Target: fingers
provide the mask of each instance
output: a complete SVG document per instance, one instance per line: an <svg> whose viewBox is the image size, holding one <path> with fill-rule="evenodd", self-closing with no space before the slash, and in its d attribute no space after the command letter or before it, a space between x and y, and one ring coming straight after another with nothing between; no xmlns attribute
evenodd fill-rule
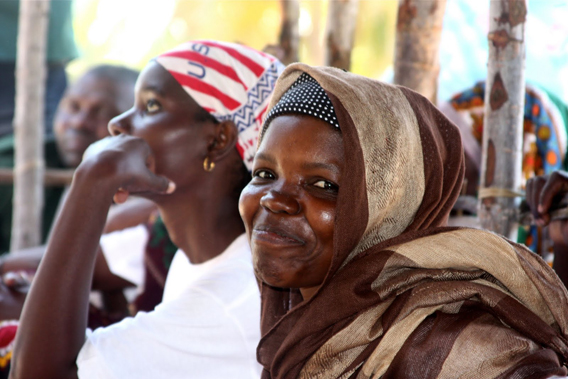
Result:
<svg viewBox="0 0 568 379"><path fill-rule="evenodd" d="M533 178L529 179L526 185L526 200L530 207L531 211L536 223L541 226L545 225L549 222L548 218L541 213L538 208L540 203L540 196L542 189L546 182L546 177L542 176L538 176Z"/></svg>
<svg viewBox="0 0 568 379"><path fill-rule="evenodd" d="M114 202L118 204L125 203L130 195L138 195L144 193L171 194L177 189L175 183L162 176L157 176L150 174L147 178L138 180L136 184L130 185L128 190L121 188L116 192L113 198Z"/></svg>
<svg viewBox="0 0 568 379"><path fill-rule="evenodd" d="M90 147L86 158L90 160L88 167L101 178L100 171L104 180L111 183L111 188L118 188L113 190L113 199L115 203L124 203L130 195L146 193L168 194L174 192L176 186L168 179L156 174L156 163L155 158L148 143L142 138L122 134L118 136L105 138ZM97 168L105 168L98 171Z"/></svg>
<svg viewBox="0 0 568 379"><path fill-rule="evenodd" d="M129 166L133 169L131 173L139 172L134 181L124 188L120 188L116 195L117 199L116 200L125 202L129 194L144 192L149 192L167 194L174 192L175 188L175 184L168 179L162 176L156 175L156 165L155 158L148 144L141 139L133 139L132 142L137 144L140 152L144 159L144 166L139 166L137 171L135 162Z"/></svg>
<svg viewBox="0 0 568 379"><path fill-rule="evenodd" d="M111 147L114 141L111 136L110 138L110 136L104 138L89 145L83 154L82 160L86 160L99 154L110 147Z"/></svg>
<svg viewBox="0 0 568 379"><path fill-rule="evenodd" d="M119 204L121 204L127 201L129 194L129 192L121 188L119 188L119 190L114 194L113 199L114 203Z"/></svg>
<svg viewBox="0 0 568 379"><path fill-rule="evenodd" d="M168 186L166 190L166 194L171 194L175 191L176 187L175 183L173 181L169 181Z"/></svg>
<svg viewBox="0 0 568 379"><path fill-rule="evenodd" d="M526 189L526 200L530 207L536 223L541 226L547 225L550 221L550 217L549 212L551 207L556 200L555 197L568 192L568 173L561 171L555 171L549 176L540 176L532 178L527 182Z"/></svg>
<svg viewBox="0 0 568 379"><path fill-rule="evenodd" d="M568 220L562 219L564 220L555 220L551 221L548 229L550 238L551 238L555 246L559 246L564 249L568 248L567 240L568 234Z"/></svg>
<svg viewBox="0 0 568 379"><path fill-rule="evenodd" d="M3 283L10 289L17 289L26 287L30 285L33 277L34 276L25 271L12 271L3 275L2 278Z"/></svg>
<svg viewBox="0 0 568 379"><path fill-rule="evenodd" d="M540 194L538 206L538 211L543 215L547 215L548 217L548 212L553 202L555 196L567 192L568 188L568 178L567 173L560 171L554 171L550 176L542 188Z"/></svg>
<svg viewBox="0 0 568 379"><path fill-rule="evenodd" d="M163 194L170 194L174 192L176 187L174 182L162 176L157 176L152 173L145 178L143 185L145 188L145 192L151 192Z"/></svg>
<svg viewBox="0 0 568 379"><path fill-rule="evenodd" d="M138 192L153 192L165 194L170 194L174 192L176 187L175 183L165 178L161 177L155 177L159 179L157 181L151 180L149 182L150 184L148 186L143 186L143 191L142 189ZM130 191L119 188L119 190L114 194L113 199L114 203L121 204L127 201L130 195ZM149 187L145 189L144 187Z"/></svg>

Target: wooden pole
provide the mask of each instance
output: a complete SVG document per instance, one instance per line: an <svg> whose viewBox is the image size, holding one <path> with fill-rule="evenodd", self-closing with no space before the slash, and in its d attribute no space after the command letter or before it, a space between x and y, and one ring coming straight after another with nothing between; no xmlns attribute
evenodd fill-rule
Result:
<svg viewBox="0 0 568 379"><path fill-rule="evenodd" d="M394 83L402 85L417 91L434 103L436 103L438 74L439 74L439 47L446 4L446 0L399 0L394 69Z"/></svg>
<svg viewBox="0 0 568 379"><path fill-rule="evenodd" d="M299 48L299 25L300 7L299 0L281 0L282 10L282 19L281 30L279 40L279 45L283 50L282 63L287 65L291 63L299 61L299 56L298 52Z"/></svg>
<svg viewBox="0 0 568 379"><path fill-rule="evenodd" d="M64 187L70 185L74 174L74 169L54 169L46 168L44 173L43 184L46 187L50 186L57 187ZM7 168L0 168L0 184L13 184L15 175L14 170Z"/></svg>
<svg viewBox="0 0 568 379"><path fill-rule="evenodd" d="M46 74L46 53L49 0L21 0L20 5L16 68L16 94L14 123L15 143L15 155L14 206L12 223L11 246L12 251L39 245L41 241L41 218L43 206L44 148L43 140L44 130L44 101Z"/></svg>
<svg viewBox="0 0 568 379"><path fill-rule="evenodd" d="M346 70L350 70L351 54L353 47L355 30L359 4L359 0L330 0L329 5L326 35L326 65L339 68Z"/></svg>
<svg viewBox="0 0 568 379"><path fill-rule="evenodd" d="M525 86L524 64L525 60L525 48L524 35L527 10L526 0L491 0L490 8L489 57L485 96L485 108L480 193L479 216L482 227L511 238L516 239L517 224L515 220L515 210L517 206L522 174L522 151Z"/></svg>

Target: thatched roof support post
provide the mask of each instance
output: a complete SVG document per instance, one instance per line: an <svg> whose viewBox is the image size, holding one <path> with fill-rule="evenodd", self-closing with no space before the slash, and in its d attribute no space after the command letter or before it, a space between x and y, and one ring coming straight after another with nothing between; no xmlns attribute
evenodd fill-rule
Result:
<svg viewBox="0 0 568 379"><path fill-rule="evenodd" d="M15 147L14 207L12 224L11 245L11 251L39 245L41 241L41 218L43 206L44 154L44 107L46 72L46 53L49 0L20 0L20 7L16 69L16 94L14 123Z"/></svg>
<svg viewBox="0 0 568 379"><path fill-rule="evenodd" d="M483 227L513 239L516 237L517 225L515 218L515 210L517 206L522 174L522 152L525 87L525 24L527 12L527 0L492 0L490 6L489 57L485 96L485 109L480 192L479 217Z"/></svg>
<svg viewBox="0 0 568 379"><path fill-rule="evenodd" d="M359 0L330 0L329 5L326 35L326 57L325 64L329 66L340 68L346 70L350 70L351 60L351 53L353 48L355 31L359 4Z"/></svg>
<svg viewBox="0 0 568 379"><path fill-rule="evenodd" d="M398 11L394 71L394 83L408 87L422 94L434 103L436 103L438 76L439 72L439 47L443 22L443 17L445 12L446 0L399 0L399 7Z"/></svg>

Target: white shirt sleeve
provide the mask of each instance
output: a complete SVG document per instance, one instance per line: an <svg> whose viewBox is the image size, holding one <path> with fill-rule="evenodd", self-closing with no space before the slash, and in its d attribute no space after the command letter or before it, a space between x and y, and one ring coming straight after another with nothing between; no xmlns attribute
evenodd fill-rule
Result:
<svg viewBox="0 0 568 379"><path fill-rule="evenodd" d="M216 276L209 276L185 291L179 299L158 305L153 312L142 312L117 324L88 333L86 341L77 359L78 373L80 379L103 378L149 378L193 378L208 379L231 378L259 378L261 371L255 356L255 349L260 335L259 328L260 302L258 288L249 268L234 267L230 270L221 270Z"/></svg>
<svg viewBox="0 0 568 379"><path fill-rule="evenodd" d="M139 287L143 284L144 276L144 252L149 236L147 228L143 225L139 225L134 227L128 228L103 235L100 240L101 249L106 260L109 268L112 273L129 281L137 287Z"/></svg>

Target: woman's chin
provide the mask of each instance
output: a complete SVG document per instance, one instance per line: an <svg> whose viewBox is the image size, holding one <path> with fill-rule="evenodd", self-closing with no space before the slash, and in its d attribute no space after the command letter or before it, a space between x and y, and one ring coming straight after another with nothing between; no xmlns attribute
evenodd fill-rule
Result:
<svg viewBox="0 0 568 379"><path fill-rule="evenodd" d="M255 274L258 279L264 283L272 287L283 288L287 288L285 282L277 275L272 274L274 273L267 273L263 271L255 270Z"/></svg>
<svg viewBox="0 0 568 379"><path fill-rule="evenodd" d="M269 265L255 265L255 274L257 278L266 284L272 287L281 288L289 288L293 287L290 282L286 277L286 272L276 267Z"/></svg>

